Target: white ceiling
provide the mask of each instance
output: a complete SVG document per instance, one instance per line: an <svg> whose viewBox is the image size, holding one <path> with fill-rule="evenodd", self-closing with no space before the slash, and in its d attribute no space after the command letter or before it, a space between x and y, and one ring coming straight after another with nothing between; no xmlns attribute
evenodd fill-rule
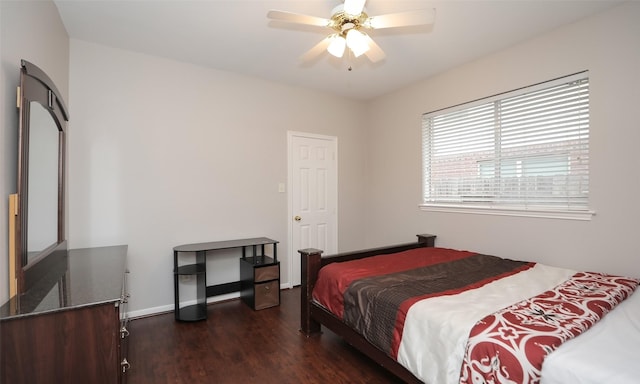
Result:
<svg viewBox="0 0 640 384"><path fill-rule="evenodd" d="M340 0L168 0L54 0L70 37L82 40L173 59L277 82L330 92L354 99L367 100L399 89L415 81L424 79L445 70L602 11L618 4L618 0L501 0L497 1L479 0L367 0L366 9L369 16L428 8L436 8L436 22L431 28L417 27L372 31L371 36L387 54L386 59L373 65L365 56L355 59L337 59L326 53L307 65L300 65L299 57L329 33L320 28L279 23L267 20L266 14L271 8L327 18Z"/></svg>

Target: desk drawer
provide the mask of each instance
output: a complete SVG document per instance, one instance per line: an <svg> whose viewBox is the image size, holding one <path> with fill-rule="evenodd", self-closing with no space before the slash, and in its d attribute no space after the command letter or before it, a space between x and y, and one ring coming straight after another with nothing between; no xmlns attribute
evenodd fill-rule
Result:
<svg viewBox="0 0 640 384"><path fill-rule="evenodd" d="M274 280L264 283L256 283L254 287L255 291L255 310L258 310L275 306L279 305L279 281Z"/></svg>
<svg viewBox="0 0 640 384"><path fill-rule="evenodd" d="M276 265L261 267L255 267L255 275L254 280L256 283L270 280L279 279L279 266L277 263Z"/></svg>
<svg viewBox="0 0 640 384"><path fill-rule="evenodd" d="M241 295L241 299L249 306L255 310L278 306L280 302L280 266L279 262L273 262L261 264L254 263L249 257L245 259L240 259Z"/></svg>

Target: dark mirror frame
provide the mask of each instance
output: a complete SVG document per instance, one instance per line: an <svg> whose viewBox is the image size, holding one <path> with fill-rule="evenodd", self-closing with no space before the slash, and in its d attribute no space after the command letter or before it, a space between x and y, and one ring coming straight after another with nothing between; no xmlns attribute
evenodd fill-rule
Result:
<svg viewBox="0 0 640 384"><path fill-rule="evenodd" d="M63 99L52 80L40 68L25 60L21 60L20 86L18 97L19 116L18 155L18 180L17 185L18 205L18 212L16 220L15 259L17 286L17 293L21 294L35 287L40 290L46 291L49 287L41 286L44 281L51 281L54 285L57 281L56 275L64 273L64 267L67 254L67 245L65 235L65 196L66 126L69 119L68 112ZM58 172L57 199L58 203L57 212L57 242L35 253L29 251L28 247L29 171L29 160L30 108L31 102L36 102L42 105L49 113L58 130Z"/></svg>

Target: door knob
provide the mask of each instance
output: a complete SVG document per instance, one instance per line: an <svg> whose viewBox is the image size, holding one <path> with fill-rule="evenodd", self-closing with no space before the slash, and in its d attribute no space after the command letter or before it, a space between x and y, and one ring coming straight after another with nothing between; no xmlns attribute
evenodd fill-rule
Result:
<svg viewBox="0 0 640 384"><path fill-rule="evenodd" d="M300 221L303 219L301 217L296 215L294 218L294 220L299 222Z"/></svg>

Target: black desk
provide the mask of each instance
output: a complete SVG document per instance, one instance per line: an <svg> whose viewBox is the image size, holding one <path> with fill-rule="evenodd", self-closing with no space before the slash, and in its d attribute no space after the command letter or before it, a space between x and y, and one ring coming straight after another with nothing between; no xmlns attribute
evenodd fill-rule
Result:
<svg viewBox="0 0 640 384"><path fill-rule="evenodd" d="M176 320L187 321L194 321L207 319L206 302L207 297L242 291L243 283L239 281L213 285L207 285L206 274L206 263L207 253L218 251L238 248L242 250L241 261L257 266L268 266L279 265L277 258L277 241L265 237L253 238L181 245L174 248L174 280L175 314ZM196 276L196 296L195 304L186 303L181 304L179 289L180 276L186 275ZM178 264L178 255L183 252L195 253L194 263ZM265 249L266 245L272 245L273 257L265 256Z"/></svg>

